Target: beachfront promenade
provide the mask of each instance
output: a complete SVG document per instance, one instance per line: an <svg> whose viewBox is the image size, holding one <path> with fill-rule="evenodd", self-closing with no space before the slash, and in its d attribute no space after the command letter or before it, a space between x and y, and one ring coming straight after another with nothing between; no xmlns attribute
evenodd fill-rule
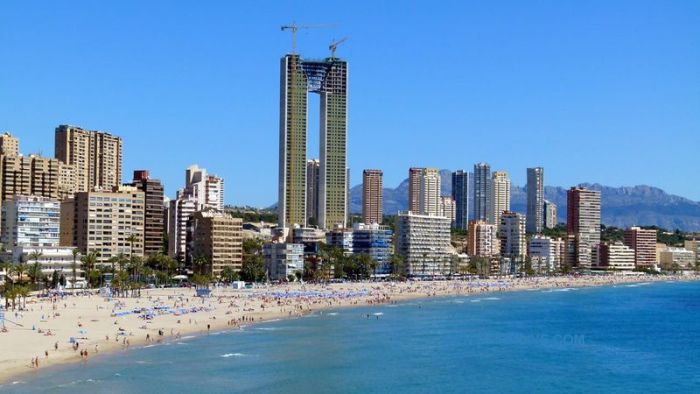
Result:
<svg viewBox="0 0 700 394"><path fill-rule="evenodd" d="M6 331L0 334L0 382L6 382L23 373L38 373L47 366L71 362L87 362L102 354L123 351L152 342L181 340L185 337L222 329L237 329L253 323L275 319L296 317L324 309L396 302L408 299L452 295L465 295L492 292L552 288L567 288L662 280L695 279L663 276L630 277L626 276L587 276L539 278L405 282L314 284L298 284L279 285L243 290L214 287L210 298L195 297L194 289L178 288L143 290L140 298L108 298L92 293L87 295L46 298L28 297L25 310L6 311Z"/></svg>

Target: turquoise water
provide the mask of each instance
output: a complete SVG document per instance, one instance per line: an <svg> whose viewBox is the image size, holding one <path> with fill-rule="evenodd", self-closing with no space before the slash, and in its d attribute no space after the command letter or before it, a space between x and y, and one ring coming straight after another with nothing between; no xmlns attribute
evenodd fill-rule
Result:
<svg viewBox="0 0 700 394"><path fill-rule="evenodd" d="M0 387L2 392L75 393L269 392L278 393L322 392L346 393L467 392L700 392L700 283L681 282L552 291L532 291L479 296L432 299L389 306L337 310L304 318L267 323L241 331L214 334L165 345L126 351L122 354L94 359L88 363L42 370L36 375L23 377L21 383Z"/></svg>

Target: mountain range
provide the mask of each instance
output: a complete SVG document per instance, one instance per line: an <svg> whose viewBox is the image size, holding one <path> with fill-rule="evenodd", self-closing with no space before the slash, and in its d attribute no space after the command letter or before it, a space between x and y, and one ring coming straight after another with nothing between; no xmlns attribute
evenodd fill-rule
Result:
<svg viewBox="0 0 700 394"><path fill-rule="evenodd" d="M644 185L616 187L585 183L578 185L601 192L601 220L603 224L622 228L634 225L654 225L668 229L679 229L683 231L700 231L700 203L678 196L669 194L658 188ZM394 215L400 210L406 210L408 201L408 178L395 188L384 188L384 214ZM567 188L555 186L545 186L545 198L557 205L559 222L566 222ZM512 185L511 190L511 210L525 214L526 209L526 187ZM350 189L350 209L352 213L361 213L362 205L362 185L357 185ZM442 169L440 173L441 177L441 195L451 195L451 171ZM470 202L470 207L474 205Z"/></svg>

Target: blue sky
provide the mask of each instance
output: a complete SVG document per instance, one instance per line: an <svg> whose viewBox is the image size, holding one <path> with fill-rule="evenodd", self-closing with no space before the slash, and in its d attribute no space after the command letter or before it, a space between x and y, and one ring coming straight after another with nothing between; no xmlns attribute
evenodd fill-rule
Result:
<svg viewBox="0 0 700 394"><path fill-rule="evenodd" d="M568 186L586 181L612 185L649 184L700 201L698 173L700 138L700 1L485 1L481 2L319 1L281 2L177 1L35 1L5 0L0 3L0 128L20 136L21 152L53 155L53 130L60 123L110 131L123 137L125 181L134 169L146 168L163 181L170 196L182 185L186 166L196 163L226 179L227 203L266 206L276 201L278 138L279 58L291 48L290 36L278 27L289 22L333 25L329 28L299 31L298 50L305 57L325 57L332 39L350 37L337 51L350 62L349 161L353 185L360 182L362 168L383 168L386 186L394 186L407 176L409 166L427 166L452 169L467 168L482 160L509 172L514 183L524 185L526 166L544 166L547 185ZM310 155L318 156L317 120L311 119Z"/></svg>

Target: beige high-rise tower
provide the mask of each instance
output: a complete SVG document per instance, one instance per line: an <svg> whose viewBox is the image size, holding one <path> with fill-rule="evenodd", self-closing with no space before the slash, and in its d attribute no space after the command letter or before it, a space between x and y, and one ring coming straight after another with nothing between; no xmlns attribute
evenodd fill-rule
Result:
<svg viewBox="0 0 700 394"><path fill-rule="evenodd" d="M56 128L55 137L55 157L64 163L74 167L76 192L92 191L95 187L107 190L122 184L122 138L105 132L85 130L78 127L66 125L61 125Z"/></svg>
<svg viewBox="0 0 700 394"><path fill-rule="evenodd" d="M363 171L363 208L362 212L363 216L363 222L367 224L375 223L380 224L382 223L383 215L383 173L381 170L367 169Z"/></svg>
<svg viewBox="0 0 700 394"><path fill-rule="evenodd" d="M321 228L331 228L337 225L345 226L347 219L347 100L348 66L347 62L333 56L322 60L312 60L302 59L298 54L288 54L281 59L280 80L280 123L279 144L278 219L280 227L290 227L296 224L303 226L307 224L306 200L307 182L306 170L307 156L308 93L318 93L320 97L320 125L318 211L318 223Z"/></svg>
<svg viewBox="0 0 700 394"><path fill-rule="evenodd" d="M501 222L501 216L504 211L510 211L510 191L511 185L508 173L501 171L497 171L492 174L491 187L491 198L489 210L488 222L498 226Z"/></svg>
<svg viewBox="0 0 700 394"><path fill-rule="evenodd" d="M0 200L6 200L16 195L33 195L47 197L55 199L59 197L59 167L61 163L57 159L45 158L37 155L21 156L12 155L7 157L3 155L0 160Z"/></svg>
<svg viewBox="0 0 700 394"><path fill-rule="evenodd" d="M0 155L11 156L15 156L19 155L19 140L8 132L4 132L0 137Z"/></svg>

